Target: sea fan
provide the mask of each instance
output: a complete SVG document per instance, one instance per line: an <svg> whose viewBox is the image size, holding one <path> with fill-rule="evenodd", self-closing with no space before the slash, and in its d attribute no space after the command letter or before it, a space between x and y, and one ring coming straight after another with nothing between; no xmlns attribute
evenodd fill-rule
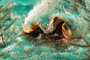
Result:
<svg viewBox="0 0 90 60"><path fill-rule="evenodd" d="M14 30L14 28L13 28L5 40L3 40L3 35L4 32L17 20L17 16L15 19L15 20L12 21L6 28L2 29L4 25L3 23L2 25L2 23L12 10L14 7L14 5L12 5L12 7L4 14L3 12L7 9L8 5L12 2L9 0L4 8L1 4L0 9L0 36L2 41L3 41L4 45L5 45L6 40L8 39L13 32Z"/></svg>

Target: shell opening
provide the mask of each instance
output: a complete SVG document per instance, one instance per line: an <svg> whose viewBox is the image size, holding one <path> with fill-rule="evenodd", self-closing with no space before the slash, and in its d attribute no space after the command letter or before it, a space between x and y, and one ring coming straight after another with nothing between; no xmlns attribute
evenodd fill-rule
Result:
<svg viewBox="0 0 90 60"><path fill-rule="evenodd" d="M23 31L25 32L26 35L28 35L29 37L38 37L39 35L42 35L42 39L43 37L47 38L47 37L51 39L60 39L64 37L66 38L68 38L69 35L71 36L72 35L72 32L70 30L67 30L64 28L64 25L66 24L66 21L64 19L58 16L54 17L54 19L53 19L53 29L50 31L47 32L46 34L45 31L42 29L42 27L39 26L39 23L36 22L32 24L32 27L31 28L27 28L26 30ZM69 33L67 34L67 33ZM68 35L68 34L70 34Z"/></svg>
<svg viewBox="0 0 90 60"><path fill-rule="evenodd" d="M33 31L30 33L25 33L25 37L26 36L29 38L34 38L32 37L37 38L39 37L42 39L43 38L44 39L57 40L58 40L64 37L62 33L62 24L65 22L62 22L58 24L55 30L56 31L54 31L50 33L45 34L39 26L35 31ZM42 37L40 37L40 36L41 36Z"/></svg>

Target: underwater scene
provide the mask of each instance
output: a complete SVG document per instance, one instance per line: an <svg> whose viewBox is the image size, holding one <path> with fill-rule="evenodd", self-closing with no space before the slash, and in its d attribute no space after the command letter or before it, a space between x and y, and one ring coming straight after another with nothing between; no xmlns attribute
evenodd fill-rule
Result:
<svg viewBox="0 0 90 60"><path fill-rule="evenodd" d="M0 60L90 60L90 0L0 0Z"/></svg>

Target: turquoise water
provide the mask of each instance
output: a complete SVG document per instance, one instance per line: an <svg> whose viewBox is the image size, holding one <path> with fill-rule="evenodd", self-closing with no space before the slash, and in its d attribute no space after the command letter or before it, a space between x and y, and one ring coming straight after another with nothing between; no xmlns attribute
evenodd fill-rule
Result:
<svg viewBox="0 0 90 60"><path fill-rule="evenodd" d="M70 46L61 46L57 43L51 42L52 41L38 40L36 38L36 40L32 38L33 39L27 39L27 38L23 36L19 36L22 32L22 25L23 27L25 17L28 15L29 11L31 11L36 3L37 3L37 0L10 0L13 2L10 4L14 4L15 3L16 5L12 11L9 17L6 18L12 18L10 19L6 19L6 21L4 21L5 25L4 28L10 23L11 23L14 18L17 17L18 17L16 22L4 33L5 37L3 38L7 38L6 37L9 33L12 28L15 28L15 30L13 34L11 36L6 43L8 45L5 47L4 48L2 43L0 43L0 54L4 54L2 55L0 55L0 60L85 60L88 58L84 55L84 51L86 51L86 49L80 47ZM0 5L4 5L3 6L7 3L4 2L7 0L1 0L0 3ZM9 8L11 7L7 8L7 11ZM90 37L89 35L86 37Z"/></svg>

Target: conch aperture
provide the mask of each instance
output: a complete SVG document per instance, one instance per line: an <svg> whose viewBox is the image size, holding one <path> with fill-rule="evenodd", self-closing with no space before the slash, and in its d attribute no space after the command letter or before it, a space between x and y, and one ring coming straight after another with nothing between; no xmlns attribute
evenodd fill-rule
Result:
<svg viewBox="0 0 90 60"><path fill-rule="evenodd" d="M52 24L49 25L53 27L53 29L48 28L51 30L48 31L47 29L46 31L40 26L38 22L34 22L31 26L31 27L26 28L28 29L23 29L25 33L30 33L36 30L37 30L38 26L45 34L51 33L55 31L58 24L63 23L62 26L62 33L65 38L72 38L72 33L69 27L68 29L68 26L65 26L66 22L64 19L58 16L54 17Z"/></svg>

